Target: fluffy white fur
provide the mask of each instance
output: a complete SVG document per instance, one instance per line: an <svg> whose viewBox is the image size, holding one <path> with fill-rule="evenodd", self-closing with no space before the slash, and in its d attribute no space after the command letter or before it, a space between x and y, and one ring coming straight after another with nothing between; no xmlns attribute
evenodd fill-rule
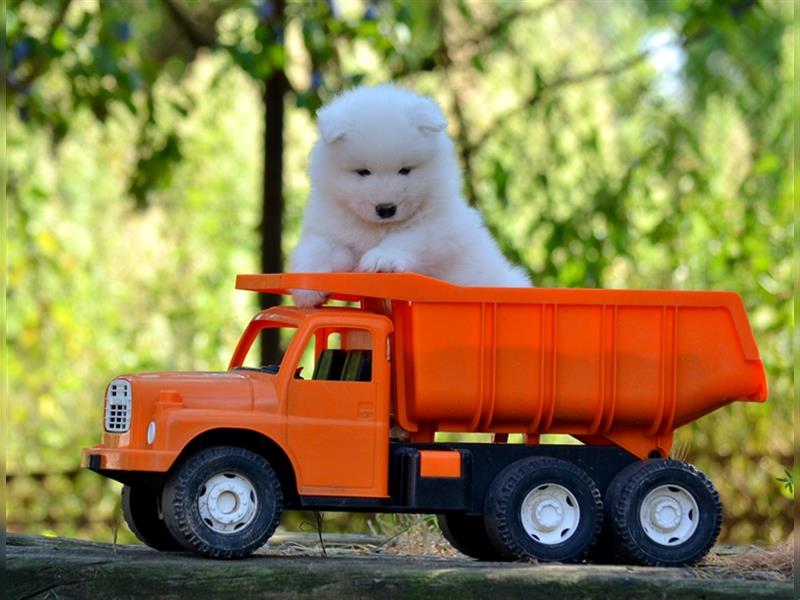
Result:
<svg viewBox="0 0 800 600"><path fill-rule="evenodd" d="M460 195L461 180L451 141L445 132L446 120L437 104L432 100L391 84L374 87L360 87L342 94L320 110L317 116L320 138L312 150L309 168L312 187L300 241L291 258L291 270L297 272L416 272L463 285L506 286L530 286L530 281L522 270L509 264L483 225L480 214L467 206ZM293 295L298 306L320 305L326 298L322 293L297 290Z"/></svg>

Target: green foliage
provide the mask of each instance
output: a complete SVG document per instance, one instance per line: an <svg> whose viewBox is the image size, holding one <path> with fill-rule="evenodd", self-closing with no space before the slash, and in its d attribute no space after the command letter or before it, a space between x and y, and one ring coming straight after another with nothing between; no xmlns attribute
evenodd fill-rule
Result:
<svg viewBox="0 0 800 600"><path fill-rule="evenodd" d="M10 202L8 251L9 473L64 473L56 477L9 479L9 528L111 539L119 487L91 474L75 475L80 448L97 442L104 384L124 371L223 368L255 299L233 291L234 274L257 270L263 80L283 68L289 81L285 151L285 251L294 246L308 186L305 171L315 108L345 86L395 79L434 96L445 107L465 175L465 191L509 256L528 267L537 285L737 290L744 297L768 373L771 395L767 405L733 405L677 433L680 448L715 480L726 503L727 541L781 541L791 529L790 500L780 487L792 454L792 146L793 26L788 3L776 1L604 3L548 2L289 2L283 22L275 22L277 2L215 1L81 2L14 1L7 22L8 193ZM328 515L332 526L348 526L343 517Z"/></svg>
<svg viewBox="0 0 800 600"><path fill-rule="evenodd" d="M793 473L788 469L784 469L784 476L777 479L788 493L792 497L794 497L795 486Z"/></svg>
<svg viewBox="0 0 800 600"><path fill-rule="evenodd" d="M96 3L61 0L48 3L17 0L8 18L6 63L7 107L15 110L22 122L48 129L56 141L63 139L72 123L72 115L86 108L103 124L121 107L139 120L137 139L138 160L129 180L129 192L140 209L146 206L151 192L169 187L172 169L181 161L183 140L177 125L168 128L159 113L176 112L184 116L192 109L192 97L186 93L186 77L198 55L209 50L226 57L222 70L236 69L260 85L277 71L292 67L294 76L290 90L296 106L312 113L340 89L360 83L367 73L362 69L344 65L356 44L366 44L397 75L423 68L421 56L428 50L411 43L411 30L422 32L430 27L428 17L438 14L434 3L377 3L340 12L335 2L289 2L281 19L280 8L284 0L234 0L199 3L171 0L132 5L126 0L106 0ZM289 62L286 36L292 34L305 51L301 61ZM58 85L42 85L39 80L52 68L62 75ZM170 86L169 92L159 92L158 86Z"/></svg>

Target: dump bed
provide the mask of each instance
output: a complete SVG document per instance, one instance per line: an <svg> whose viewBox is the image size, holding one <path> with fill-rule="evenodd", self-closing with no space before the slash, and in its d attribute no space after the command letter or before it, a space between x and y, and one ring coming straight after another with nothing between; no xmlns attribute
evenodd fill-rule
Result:
<svg viewBox="0 0 800 600"><path fill-rule="evenodd" d="M462 287L414 274L327 274L239 275L238 288L284 294L290 289L309 289L331 292L334 299L361 300L363 309L389 312L394 324L395 397L398 423L407 431L523 432L533 436L540 433L566 433L594 443L613 442L640 456L668 453L674 429L735 400L764 401L768 392L764 371L740 297L730 292Z"/></svg>

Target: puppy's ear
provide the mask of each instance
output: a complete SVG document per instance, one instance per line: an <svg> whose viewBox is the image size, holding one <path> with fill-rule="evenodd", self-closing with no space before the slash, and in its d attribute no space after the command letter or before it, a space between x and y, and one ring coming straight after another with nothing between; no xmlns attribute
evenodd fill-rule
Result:
<svg viewBox="0 0 800 600"><path fill-rule="evenodd" d="M317 112L318 126L322 139L329 144L336 142L344 138L349 128L347 123L337 112L329 107L324 107Z"/></svg>
<svg viewBox="0 0 800 600"><path fill-rule="evenodd" d="M412 123L418 130L424 134L435 134L444 130L447 125L447 121L437 103L430 99L424 98L412 109L410 117Z"/></svg>

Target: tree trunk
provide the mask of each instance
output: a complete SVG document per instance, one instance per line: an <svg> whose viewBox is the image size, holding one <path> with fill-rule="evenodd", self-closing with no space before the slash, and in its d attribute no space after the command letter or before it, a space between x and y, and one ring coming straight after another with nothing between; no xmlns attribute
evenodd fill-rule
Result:
<svg viewBox="0 0 800 600"><path fill-rule="evenodd" d="M277 273L283 271L282 234L283 208L283 150L284 104L287 82L283 68L276 68L265 81L263 100L265 121L264 132L264 159L262 197L262 220L260 225L261 247L261 269L263 273ZM281 353L278 328L269 328L261 335L261 352L262 364L276 364L280 361ZM270 16L269 25L274 31L274 39L282 41L285 22L285 0L276 0L274 4L274 13ZM262 310L278 305L281 301L279 296L260 294L260 303Z"/></svg>

